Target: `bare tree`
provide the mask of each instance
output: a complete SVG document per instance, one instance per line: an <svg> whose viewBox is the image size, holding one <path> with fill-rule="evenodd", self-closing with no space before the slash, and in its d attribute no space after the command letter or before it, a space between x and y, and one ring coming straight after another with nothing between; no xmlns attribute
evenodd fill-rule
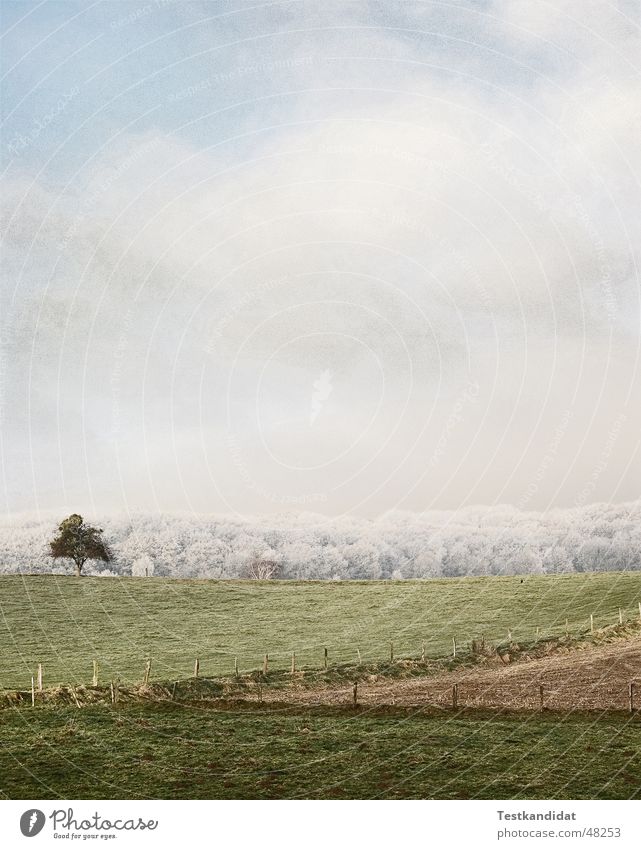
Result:
<svg viewBox="0 0 641 849"><path fill-rule="evenodd" d="M275 561L270 559L266 559L259 555L253 555L245 567L243 577L253 580L271 580L279 577L281 570L280 564Z"/></svg>

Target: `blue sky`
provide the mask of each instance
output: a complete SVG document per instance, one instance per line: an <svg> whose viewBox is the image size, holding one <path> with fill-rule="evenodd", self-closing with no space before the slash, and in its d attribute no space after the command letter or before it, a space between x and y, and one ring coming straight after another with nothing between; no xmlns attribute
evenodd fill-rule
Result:
<svg viewBox="0 0 641 849"><path fill-rule="evenodd" d="M244 127L251 130L262 117L289 117L309 95L310 84L329 88L345 85L344 68L349 67L348 89L414 84L419 88L426 75L464 88L472 85L478 97L489 100L511 93L523 97L543 73L551 79L578 61L569 52L551 43L539 42L540 50L525 49L518 39L508 40L495 30L491 3L452 6L448 4L339 3L324 5L323 13L310 3L210 3L146 2L73 3L56 1L39 4L3 3L3 43L5 143L11 144L11 134L30 136L36 123L63 97L78 88L72 108L66 108L46 133L22 151L21 162L36 167L46 158L48 172L72 174L85 161L87 148L94 150L126 127L132 132L158 131L174 134L198 146L208 145L212 132L226 137Z"/></svg>
<svg viewBox="0 0 641 849"><path fill-rule="evenodd" d="M399 507L414 510L507 502L529 509L636 498L641 477L639 393L639 90L641 5L637 2L483 2L211 3L209 2L2 3L3 320L1 388L5 511L150 509L252 513L301 510L374 514Z"/></svg>

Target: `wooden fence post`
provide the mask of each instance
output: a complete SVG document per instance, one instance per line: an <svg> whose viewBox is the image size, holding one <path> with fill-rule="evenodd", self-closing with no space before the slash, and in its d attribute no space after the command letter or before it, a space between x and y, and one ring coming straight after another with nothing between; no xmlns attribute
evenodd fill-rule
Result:
<svg viewBox="0 0 641 849"><path fill-rule="evenodd" d="M325 646L324 651L324 669L328 669L328 650Z"/></svg>
<svg viewBox="0 0 641 849"><path fill-rule="evenodd" d="M458 684L454 684L452 688L452 704L453 710L457 710L458 704Z"/></svg>
<svg viewBox="0 0 641 849"><path fill-rule="evenodd" d="M358 664L360 665L362 661L361 660L361 654L360 649L357 648L357 650Z"/></svg>
<svg viewBox="0 0 641 849"><path fill-rule="evenodd" d="M143 682L145 686L148 685L150 676L151 668L151 659L148 659L146 662L144 677L144 681Z"/></svg>
<svg viewBox="0 0 641 849"><path fill-rule="evenodd" d="M295 652L292 652L291 659L291 675L294 675L296 670L296 657Z"/></svg>
<svg viewBox="0 0 641 849"><path fill-rule="evenodd" d="M540 683L539 688L539 696L540 710L543 711L544 707L544 688L543 683Z"/></svg>
<svg viewBox="0 0 641 849"><path fill-rule="evenodd" d="M512 642L512 634L511 629L508 629L507 635L510 643Z"/></svg>
<svg viewBox="0 0 641 849"><path fill-rule="evenodd" d="M393 662L394 660L394 646L393 642L390 642L390 662Z"/></svg>
<svg viewBox="0 0 641 849"><path fill-rule="evenodd" d="M456 637L453 637L452 639L453 651L453 657L456 658L457 650Z"/></svg>
<svg viewBox="0 0 641 849"><path fill-rule="evenodd" d="M42 663L38 663L37 676L37 687L39 692L43 692L43 668Z"/></svg>
<svg viewBox="0 0 641 849"><path fill-rule="evenodd" d="M425 662L425 641L423 641L422 644L421 657L421 661L424 662Z"/></svg>
<svg viewBox="0 0 641 849"><path fill-rule="evenodd" d="M619 608L619 624L623 624L623 621L622 610L623 609Z"/></svg>
<svg viewBox="0 0 641 849"><path fill-rule="evenodd" d="M592 614L590 614L590 633L593 634L594 634L594 615Z"/></svg>
<svg viewBox="0 0 641 849"><path fill-rule="evenodd" d="M536 638L537 642L540 636L540 628L541 627L537 626L536 631Z"/></svg>
<svg viewBox="0 0 641 849"><path fill-rule="evenodd" d="M353 702L354 706L357 706L358 702L358 698L357 694L358 688L358 684L356 681L353 686Z"/></svg>
<svg viewBox="0 0 641 849"><path fill-rule="evenodd" d="M639 617L641 621L641 600L638 604L639 610Z"/></svg>
<svg viewBox="0 0 641 849"><path fill-rule="evenodd" d="M171 698L173 702L175 700L176 692L178 685L178 681L175 681L172 688Z"/></svg>
<svg viewBox="0 0 641 849"><path fill-rule="evenodd" d="M199 677L199 660L197 657L194 664L194 677Z"/></svg>
<svg viewBox="0 0 641 849"><path fill-rule="evenodd" d="M93 674L92 683L94 687L98 687L98 665L96 660L93 660Z"/></svg>
<svg viewBox="0 0 641 849"><path fill-rule="evenodd" d="M31 676L31 701L32 707L35 707L35 683L34 676Z"/></svg>
<svg viewBox="0 0 641 849"><path fill-rule="evenodd" d="M266 652L264 656L263 667L263 675L267 675L268 669L268 655Z"/></svg>
<svg viewBox="0 0 641 849"><path fill-rule="evenodd" d="M632 713L634 712L634 682L629 682L629 712Z"/></svg>
<svg viewBox="0 0 641 849"><path fill-rule="evenodd" d="M238 659L236 656L234 659L234 673L236 678L240 677L239 676Z"/></svg>

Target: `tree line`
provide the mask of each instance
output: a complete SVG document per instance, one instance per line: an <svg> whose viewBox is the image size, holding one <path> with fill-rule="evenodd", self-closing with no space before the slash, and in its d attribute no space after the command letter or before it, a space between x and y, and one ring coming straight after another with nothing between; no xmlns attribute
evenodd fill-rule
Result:
<svg viewBox="0 0 641 849"><path fill-rule="evenodd" d="M330 518L312 514L241 519L225 517L163 515L103 516L86 526L102 533L90 540L103 542L107 550L82 564L83 574L158 576L186 578L331 579L401 579L493 575L628 570L641 569L641 501L618 505L590 505L568 510L554 510L544 513L524 512L508 506L472 507L461 510L418 513L395 511L373 520L355 517ZM64 531L55 520L22 516L0 526L0 570L4 572L68 572L72 560L52 559L51 542Z"/></svg>

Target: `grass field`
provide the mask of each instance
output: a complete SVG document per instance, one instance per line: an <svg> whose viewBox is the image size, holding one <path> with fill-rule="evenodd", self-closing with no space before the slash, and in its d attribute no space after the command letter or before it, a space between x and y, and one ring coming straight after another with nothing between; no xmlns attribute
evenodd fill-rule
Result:
<svg viewBox="0 0 641 849"><path fill-rule="evenodd" d="M288 667L293 650L299 666L321 666L324 646L328 648L330 662L354 662L359 649L364 662L385 660L392 640L396 657L419 655L424 640L428 656L441 657L451 650L453 635L462 644L476 635L502 641L510 627L515 641L533 639L538 626L543 636L562 633L567 618L571 632L586 630L592 612L597 627L617 621L619 607L627 618L638 618L638 603L641 598L641 572L546 576L476 578L407 582L236 582L24 576L0 576L0 689L27 688L39 661L44 665L45 684L90 682L93 658L98 661L102 680L118 676L125 682L140 681L146 658L153 659L152 678L166 680L189 677L198 656L202 675L231 674L236 656L241 671L260 668L265 651L269 653L271 669Z"/></svg>
<svg viewBox="0 0 641 849"><path fill-rule="evenodd" d="M377 798L393 799L450 798L639 798L641 794L641 750L639 746L640 723L625 716L540 716L429 716L389 711L379 715L373 712L345 713L199 709L168 705L150 706L21 709L3 711L0 756L0 795L9 798Z"/></svg>
<svg viewBox="0 0 641 849"><path fill-rule="evenodd" d="M543 662L549 687L554 669L566 666L605 682L610 674L627 685L636 643L586 645L591 612L597 628L618 622L620 607L626 620L638 620L641 572L538 577L470 579L421 582L267 583L19 576L0 577L0 687L7 689L27 689L38 661L44 664L45 685L89 683L95 658L103 683L116 676L133 684L141 680L146 658L153 658L152 679L181 682L179 701L121 701L96 703L78 707L54 700L43 703L13 702L0 713L0 795L11 798L633 798L641 797L640 714L626 711L581 713L568 706L554 712L508 713L481 707L473 712L424 707L432 702L422 694L414 707L400 707L402 691L415 683L394 676L420 671L421 663L386 666L391 640L397 657L420 655L423 640L429 657L446 657L455 635L460 645L482 634L490 641L505 641L509 627L515 642L565 633L566 621L584 648L574 661L568 654L546 656L504 669L509 676ZM364 681L361 707L350 707L345 666L322 674L340 690L337 704L305 705L306 690L292 689L290 675L270 675L271 702L195 701L197 688L222 688L205 676L230 675L237 657L241 672L259 668L268 650L271 670L287 669L294 650L298 666L321 667L326 646L331 664L355 664L359 649L364 664L382 662L383 679ZM200 658L201 680L190 679L195 656ZM497 669L479 669L480 676L503 675L500 661ZM637 640L636 624L619 630ZM418 687L428 686L430 678L416 679ZM375 687L383 689L382 701L377 701Z"/></svg>

